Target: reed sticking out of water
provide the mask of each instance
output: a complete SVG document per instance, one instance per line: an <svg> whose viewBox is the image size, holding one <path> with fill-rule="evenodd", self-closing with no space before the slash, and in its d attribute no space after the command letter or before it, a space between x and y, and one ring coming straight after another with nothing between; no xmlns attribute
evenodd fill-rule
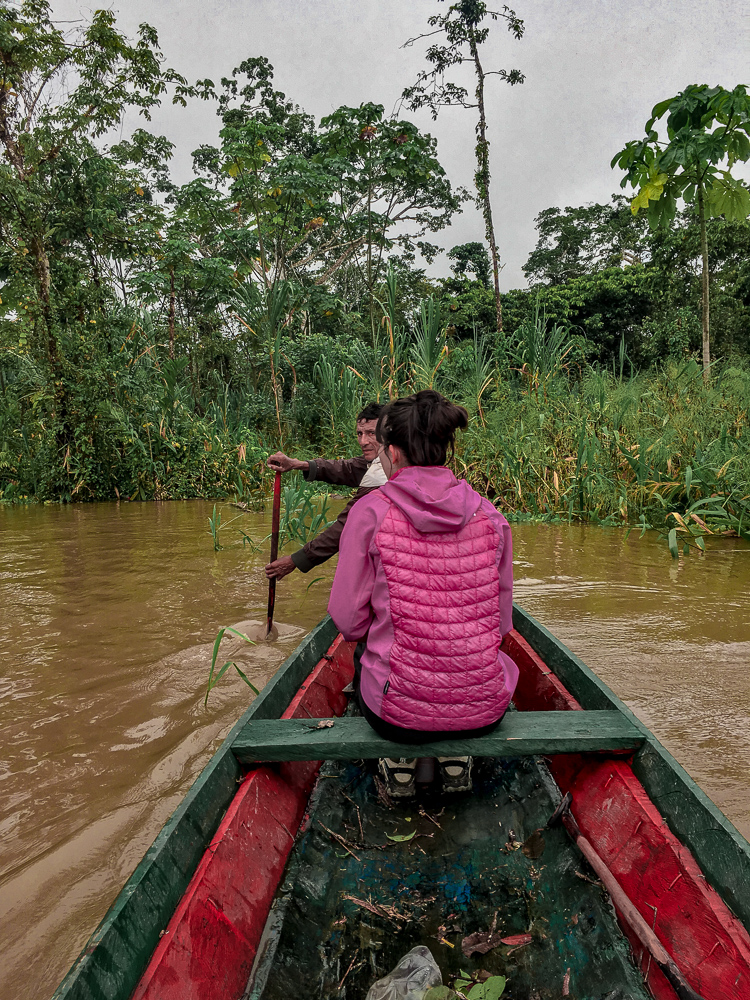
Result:
<svg viewBox="0 0 750 1000"><path fill-rule="evenodd" d="M256 645L248 636L231 627L227 626L220 629L214 642L211 665L209 675L206 694L204 700L204 707L206 707L210 693L230 667L234 668L246 685L258 696L259 691L246 675L234 661L226 661L220 669L216 672L216 664L220 645L225 633L229 632L251 644Z"/></svg>

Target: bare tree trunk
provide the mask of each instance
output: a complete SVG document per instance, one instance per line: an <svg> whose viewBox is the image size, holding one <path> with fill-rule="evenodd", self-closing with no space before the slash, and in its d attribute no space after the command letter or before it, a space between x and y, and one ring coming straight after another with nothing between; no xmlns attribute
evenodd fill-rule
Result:
<svg viewBox="0 0 750 1000"><path fill-rule="evenodd" d="M35 236L31 241L31 247L34 259L47 341L47 351L49 363L57 375L60 363L59 351L52 320L50 299L51 277L49 258L41 238Z"/></svg>
<svg viewBox="0 0 750 1000"><path fill-rule="evenodd" d="M174 344L175 322L175 293L174 268L170 266L170 290L169 313L168 323L169 325L169 355L170 359L174 359Z"/></svg>
<svg viewBox="0 0 750 1000"><path fill-rule="evenodd" d="M475 34L472 28L469 34L470 50L475 66L478 81L476 91L479 116L476 151L477 167L475 182L484 219L486 236L490 249L492 263L496 309L496 326L498 334L502 332L502 309L499 285L499 273L500 269L491 208L490 192L489 145L486 136L486 118L484 96L484 72L479 58Z"/></svg>
<svg viewBox="0 0 750 1000"><path fill-rule="evenodd" d="M371 166L368 158L368 200L367 204L368 220L367 253L367 280L369 300L369 313L371 329L371 333L373 345L376 343L376 333L374 315L374 307L372 273L372 224L371 201L372 192L371 179L369 176Z"/></svg>
<svg viewBox="0 0 750 1000"><path fill-rule="evenodd" d="M710 367L710 317L708 256L704 193L702 181L700 181L697 186L698 192L699 220L702 263L702 339L703 373L704 381L708 383Z"/></svg>

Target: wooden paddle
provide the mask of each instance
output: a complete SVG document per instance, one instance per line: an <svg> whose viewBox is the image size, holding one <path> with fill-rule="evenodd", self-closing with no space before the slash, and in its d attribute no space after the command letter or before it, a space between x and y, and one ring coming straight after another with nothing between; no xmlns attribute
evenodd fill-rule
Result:
<svg viewBox="0 0 750 1000"><path fill-rule="evenodd" d="M281 471L275 473L272 515L271 547L270 562L274 562L278 556L280 520L281 486ZM269 579L269 587L267 613L267 624L266 637L270 636L273 621L276 587L276 577Z"/></svg>

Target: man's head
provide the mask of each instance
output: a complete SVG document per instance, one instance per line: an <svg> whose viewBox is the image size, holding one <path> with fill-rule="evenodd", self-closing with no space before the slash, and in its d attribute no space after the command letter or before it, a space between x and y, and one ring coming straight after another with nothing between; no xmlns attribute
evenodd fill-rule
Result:
<svg viewBox="0 0 750 1000"><path fill-rule="evenodd" d="M379 417L383 408L381 404L374 402L369 402L357 416L356 428L357 438L363 455L368 462L374 460L379 451L380 446L376 438L376 430Z"/></svg>

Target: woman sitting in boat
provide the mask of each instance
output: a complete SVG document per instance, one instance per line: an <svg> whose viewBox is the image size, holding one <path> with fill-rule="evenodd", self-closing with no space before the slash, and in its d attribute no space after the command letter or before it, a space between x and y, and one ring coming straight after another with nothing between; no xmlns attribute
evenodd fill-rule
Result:
<svg viewBox="0 0 750 1000"><path fill-rule="evenodd" d="M361 667L355 685L362 713L380 735L394 741L414 743L482 735L494 729L506 711L517 682L518 668L500 649L502 638L512 627L512 546L509 525L495 507L445 466L453 450L456 430L468 427L468 412L431 389L390 403L379 417L377 435L388 483L353 506L341 539L339 559L328 610L346 640L360 640ZM403 796L413 794L417 759L380 762L390 793ZM437 758L444 789L469 790L471 758Z"/></svg>

